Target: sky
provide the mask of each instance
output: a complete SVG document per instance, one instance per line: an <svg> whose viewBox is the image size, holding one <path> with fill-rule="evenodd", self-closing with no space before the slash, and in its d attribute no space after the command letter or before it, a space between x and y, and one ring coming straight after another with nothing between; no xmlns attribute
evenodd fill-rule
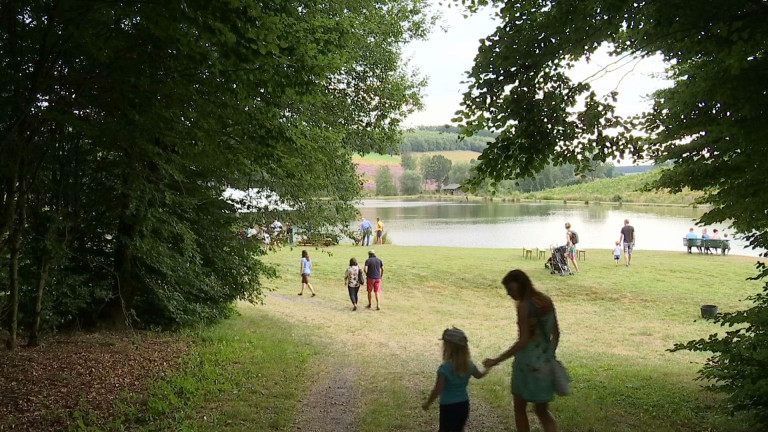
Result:
<svg viewBox="0 0 768 432"><path fill-rule="evenodd" d="M412 127L422 125L439 125L448 124L460 106L461 96L467 86L461 83L465 78L465 74L472 66L480 39L492 33L497 25L493 17L493 10L486 9L465 19L459 9L438 5L438 0L432 0L434 9L443 15L428 40L415 42L406 46L404 52L412 67L429 80L424 92L424 109L409 116L405 126ZM617 113L626 115L639 113L651 107L646 95L669 84L663 80L664 64L660 58L630 59L611 65L616 60L604 52L595 54L590 63L580 62L572 72L571 78L583 80L606 66L615 71L599 75L598 79L591 82L598 96L618 89Z"/></svg>

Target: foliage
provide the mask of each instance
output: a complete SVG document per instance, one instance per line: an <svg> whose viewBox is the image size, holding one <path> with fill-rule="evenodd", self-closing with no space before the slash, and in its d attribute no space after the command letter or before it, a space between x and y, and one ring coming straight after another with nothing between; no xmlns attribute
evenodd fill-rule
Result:
<svg viewBox="0 0 768 432"><path fill-rule="evenodd" d="M382 196L392 196L397 195L398 191L393 179L393 177L388 166L380 166L377 170L375 177L376 189L376 194Z"/></svg>
<svg viewBox="0 0 768 432"><path fill-rule="evenodd" d="M446 181L450 173L452 162L444 156L438 154L424 160L424 162L421 167L423 174L425 180L431 180L437 183L439 189Z"/></svg>
<svg viewBox="0 0 768 432"><path fill-rule="evenodd" d="M464 108L456 117L467 135L486 128L500 134L481 155L476 186L486 177L496 180L528 177L550 163L573 163L579 173L587 172L591 161L630 157L676 163L652 186L677 192L684 188L703 193L699 201L713 206L699 221L704 224L727 222L764 256L768 253L768 191L761 185L768 156L762 145L768 137L768 49L768 5L763 1L710 0L693 7L682 1L648 2L604 0L566 2L461 0L472 8L489 3L500 6L499 15L502 22L493 34L482 40L463 100ZM714 353L702 371L702 377L711 380L711 387L728 393L730 409L755 412L765 428L767 422L768 391L755 371L768 370L768 344L761 343L768 321L768 297L760 294L748 311L723 316L720 324L737 326L723 337L714 336L685 347ZM567 73L577 60L593 55L600 47L607 47L617 58L663 56L672 85L653 94L653 110L633 118L623 118L615 113L616 92L598 96L587 81L574 82ZM762 266L757 278L768 275Z"/></svg>
<svg viewBox="0 0 768 432"><path fill-rule="evenodd" d="M406 131L403 135L402 141L399 145L400 153L464 150L479 152L483 151L492 138L488 136L483 136L463 137L457 133L455 129L447 129L440 127L420 127L419 129Z"/></svg>
<svg viewBox="0 0 768 432"><path fill-rule="evenodd" d="M350 159L353 153L394 151L401 137L400 122L418 105L421 82L401 65L401 44L424 36L432 20L423 11L424 1L358 1L353 3L289 1L270 4L194 0L182 3L0 2L0 211L0 273L3 322L10 322L12 347L19 327L31 329L41 316L49 329L61 325L103 323L175 326L215 320L228 315L235 299L258 301L262 295L262 278L276 274L258 258L266 252L259 242L238 240L236 233L243 226L290 219L301 229L317 231L345 224L357 214L351 203L359 193L360 183ZM273 204L263 200L234 203L221 198L230 186L272 198Z"/></svg>
<svg viewBox="0 0 768 432"><path fill-rule="evenodd" d="M447 180L447 183L455 183L459 184L463 182L468 179L471 175L471 167L470 163L461 162L455 163L451 166Z"/></svg>
<svg viewBox="0 0 768 432"><path fill-rule="evenodd" d="M423 178L419 172L414 170L406 170L400 177L400 193L404 195L415 195L421 192L422 188Z"/></svg>
<svg viewBox="0 0 768 432"><path fill-rule="evenodd" d="M417 161L410 152L401 154L401 160L400 164L405 171L411 170L415 170L417 167Z"/></svg>

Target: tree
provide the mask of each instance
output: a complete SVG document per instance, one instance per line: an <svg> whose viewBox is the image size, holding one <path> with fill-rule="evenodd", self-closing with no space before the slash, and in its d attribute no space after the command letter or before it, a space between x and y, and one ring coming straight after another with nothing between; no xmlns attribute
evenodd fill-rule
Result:
<svg viewBox="0 0 768 432"><path fill-rule="evenodd" d="M407 170L403 172L400 178L400 190L401 194L406 195L415 195L420 193L422 189L423 178L420 173L414 170Z"/></svg>
<svg viewBox="0 0 768 432"><path fill-rule="evenodd" d="M713 206L699 219L702 224L728 222L764 257L768 246L768 190L762 186L768 155L763 146L768 136L768 51L768 4L763 1L710 0L693 7L682 1L649 2L593 0L578 2L545 2L526 0L492 1L461 1L471 7L491 3L501 6L498 13L503 23L482 42L469 77L469 86L456 119L467 135L486 128L500 134L480 157L479 178L503 179L528 177L551 162L557 164L574 163L578 174L587 172L591 162L617 158L653 158L657 162L675 161L652 187L679 192L685 187L705 193L699 201ZM763 426L768 426L768 319L768 283L762 292L751 298L755 305L744 311L722 315L718 323L732 327L725 335L692 342L676 347L713 353L700 373L711 382L708 388L728 394L727 403L731 411L751 411ZM587 81L575 82L566 74L576 61L594 53L605 46L620 60L633 56L641 58L659 54L666 60L672 85L655 93L651 112L625 119L615 113L615 93L598 96ZM768 267L758 263L758 278L768 277Z"/></svg>
<svg viewBox="0 0 768 432"><path fill-rule="evenodd" d="M410 152L404 152L401 156L401 164L402 168L406 171L411 170L415 170L417 167L417 161Z"/></svg>
<svg viewBox="0 0 768 432"><path fill-rule="evenodd" d="M446 180L447 179L451 169L452 162L443 155L435 155L428 159L427 159L423 169L425 180L431 180L436 182L439 190Z"/></svg>
<svg viewBox="0 0 768 432"><path fill-rule="evenodd" d="M455 183L459 184L465 181L470 177L470 164L467 162L457 162L451 166L448 177L447 181L450 183Z"/></svg>
<svg viewBox="0 0 768 432"><path fill-rule="evenodd" d="M358 1L353 3L288 1L266 4L247 2L222 3L193 0L182 3L1 2L0 10L0 255L5 266L0 271L4 303L0 307L14 347L19 329L31 330L30 343L38 337L41 316L49 316L48 329L74 322L173 327L215 320L229 315L234 299L257 300L261 295L261 280L276 273L257 258L266 252L261 244L237 240L237 228L279 216L320 228L344 226L357 213L351 204L361 189L350 158L353 153L393 152L401 139L400 123L419 103L418 89L423 83L401 66L401 44L424 35L431 22L421 1ZM244 214L221 196L228 187L256 190L275 197L292 211L257 204Z"/></svg>
<svg viewBox="0 0 768 432"><path fill-rule="evenodd" d="M392 175L388 166L382 164L377 170L375 178L376 188L376 194L382 196L392 196L397 195L397 188L394 182Z"/></svg>

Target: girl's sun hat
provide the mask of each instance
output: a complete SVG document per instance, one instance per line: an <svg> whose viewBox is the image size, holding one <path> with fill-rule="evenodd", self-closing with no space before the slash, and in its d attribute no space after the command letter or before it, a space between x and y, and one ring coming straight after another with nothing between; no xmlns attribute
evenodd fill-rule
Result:
<svg viewBox="0 0 768 432"><path fill-rule="evenodd" d="M460 329L455 327L451 327L453 328L445 329L442 335L441 340L450 342L459 345L463 346L467 346L468 342L467 335Z"/></svg>

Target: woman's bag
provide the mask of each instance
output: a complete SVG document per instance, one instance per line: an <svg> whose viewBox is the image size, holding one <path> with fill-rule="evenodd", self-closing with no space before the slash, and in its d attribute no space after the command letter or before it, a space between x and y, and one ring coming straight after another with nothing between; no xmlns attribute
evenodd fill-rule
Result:
<svg viewBox="0 0 768 432"><path fill-rule="evenodd" d="M361 287L364 282L364 278L363 271L361 268L358 268L358 269L357 287Z"/></svg>
<svg viewBox="0 0 768 432"><path fill-rule="evenodd" d="M569 394L571 379L564 365L560 361L555 358L553 358L548 372L552 380L553 386L555 393L561 396L565 396ZM529 310L534 309L536 312L536 318L541 334L541 336L546 343L548 349L550 341L547 335L539 313L538 309L531 300L529 303Z"/></svg>
<svg viewBox="0 0 768 432"><path fill-rule="evenodd" d="M550 372L553 382L554 389L555 393L561 396L565 396L569 394L570 386L570 382L571 380L566 368L560 361L555 359L552 363L551 367Z"/></svg>

